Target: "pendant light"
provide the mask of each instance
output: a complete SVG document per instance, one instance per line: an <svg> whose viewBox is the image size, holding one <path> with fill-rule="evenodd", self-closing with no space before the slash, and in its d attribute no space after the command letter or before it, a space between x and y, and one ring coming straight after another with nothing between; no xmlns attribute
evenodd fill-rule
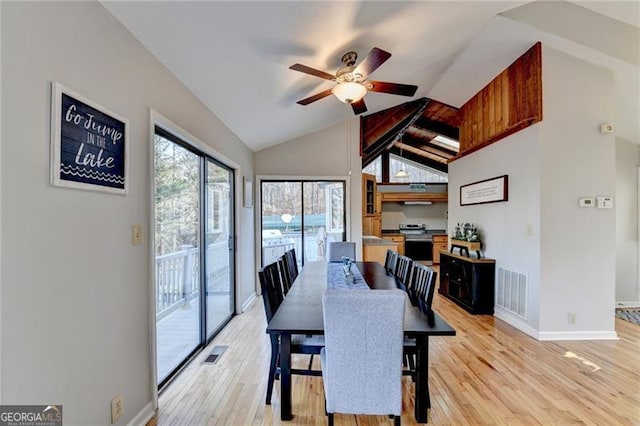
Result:
<svg viewBox="0 0 640 426"><path fill-rule="evenodd" d="M405 178L409 177L409 174L405 171L401 161L401 167L399 171L394 175L394 177L399 178ZM398 136L398 140L400 144L400 157L402 160L402 133Z"/></svg>

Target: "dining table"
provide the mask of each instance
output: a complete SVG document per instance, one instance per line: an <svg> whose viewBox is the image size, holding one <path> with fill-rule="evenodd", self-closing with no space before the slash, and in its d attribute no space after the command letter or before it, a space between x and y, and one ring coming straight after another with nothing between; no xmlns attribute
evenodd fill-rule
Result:
<svg viewBox="0 0 640 426"><path fill-rule="evenodd" d="M323 261L312 261L306 263L293 283L284 300L267 326L267 333L280 336L280 344L281 420L293 420L292 408L291 351L291 338L292 334L313 335L324 335L322 296L328 287L332 288L332 280L340 280L345 278L328 273L330 263ZM416 347L415 380L415 405L414 409L415 419L418 423L427 423L430 402L428 380L429 336L455 336L456 332L446 321L433 311L425 315L416 307L412 306L408 298L405 310L404 329L405 336L415 340ZM395 277L391 274L378 262L355 262L355 266L369 289L374 290L397 289Z"/></svg>

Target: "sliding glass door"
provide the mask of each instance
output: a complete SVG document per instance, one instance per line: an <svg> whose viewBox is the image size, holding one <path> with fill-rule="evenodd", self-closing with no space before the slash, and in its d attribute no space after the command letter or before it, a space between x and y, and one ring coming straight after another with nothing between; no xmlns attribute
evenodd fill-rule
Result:
<svg viewBox="0 0 640 426"><path fill-rule="evenodd" d="M156 128L154 148L155 282L157 369L157 380L161 387L193 355L227 322L233 313L234 297L233 207L234 203L233 170L203 153L161 128Z"/></svg>
<svg viewBox="0 0 640 426"><path fill-rule="evenodd" d="M234 311L232 293L230 283L233 283L233 218L232 214L233 186L233 172L221 164L208 159L206 163L206 236L205 261L206 283L205 287L206 335L207 339L211 338L221 326L225 324Z"/></svg>
<svg viewBox="0 0 640 426"><path fill-rule="evenodd" d="M344 241L346 236L345 181L281 180L263 180L261 184L262 266L273 262L286 251L293 247L300 267L307 261L322 260L326 259L326 252L329 241Z"/></svg>

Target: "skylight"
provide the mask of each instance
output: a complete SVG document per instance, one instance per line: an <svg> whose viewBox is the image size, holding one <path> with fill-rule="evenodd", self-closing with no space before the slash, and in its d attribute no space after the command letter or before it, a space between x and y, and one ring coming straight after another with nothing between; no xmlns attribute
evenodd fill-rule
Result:
<svg viewBox="0 0 640 426"><path fill-rule="evenodd" d="M441 135L437 135L433 140L443 143L452 147L457 151L459 151L459 147L460 145L458 141L451 139Z"/></svg>

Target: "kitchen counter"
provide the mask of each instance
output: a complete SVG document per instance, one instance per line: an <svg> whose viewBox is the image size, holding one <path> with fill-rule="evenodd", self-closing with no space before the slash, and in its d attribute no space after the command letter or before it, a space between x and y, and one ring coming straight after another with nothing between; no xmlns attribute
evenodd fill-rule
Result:
<svg viewBox="0 0 640 426"><path fill-rule="evenodd" d="M398 244L394 242L386 239L373 236L363 236L363 246L365 245L388 246L395 246Z"/></svg>
<svg viewBox="0 0 640 426"><path fill-rule="evenodd" d="M387 250L398 251L398 243L393 241L376 237L363 236L363 261L376 261L383 265L384 265L386 258Z"/></svg>
<svg viewBox="0 0 640 426"><path fill-rule="evenodd" d="M443 229L428 229L424 231L424 234L431 235L448 235L447 230ZM406 235L398 230L392 230L388 229L386 230L382 230L382 234L391 236L392 235Z"/></svg>

